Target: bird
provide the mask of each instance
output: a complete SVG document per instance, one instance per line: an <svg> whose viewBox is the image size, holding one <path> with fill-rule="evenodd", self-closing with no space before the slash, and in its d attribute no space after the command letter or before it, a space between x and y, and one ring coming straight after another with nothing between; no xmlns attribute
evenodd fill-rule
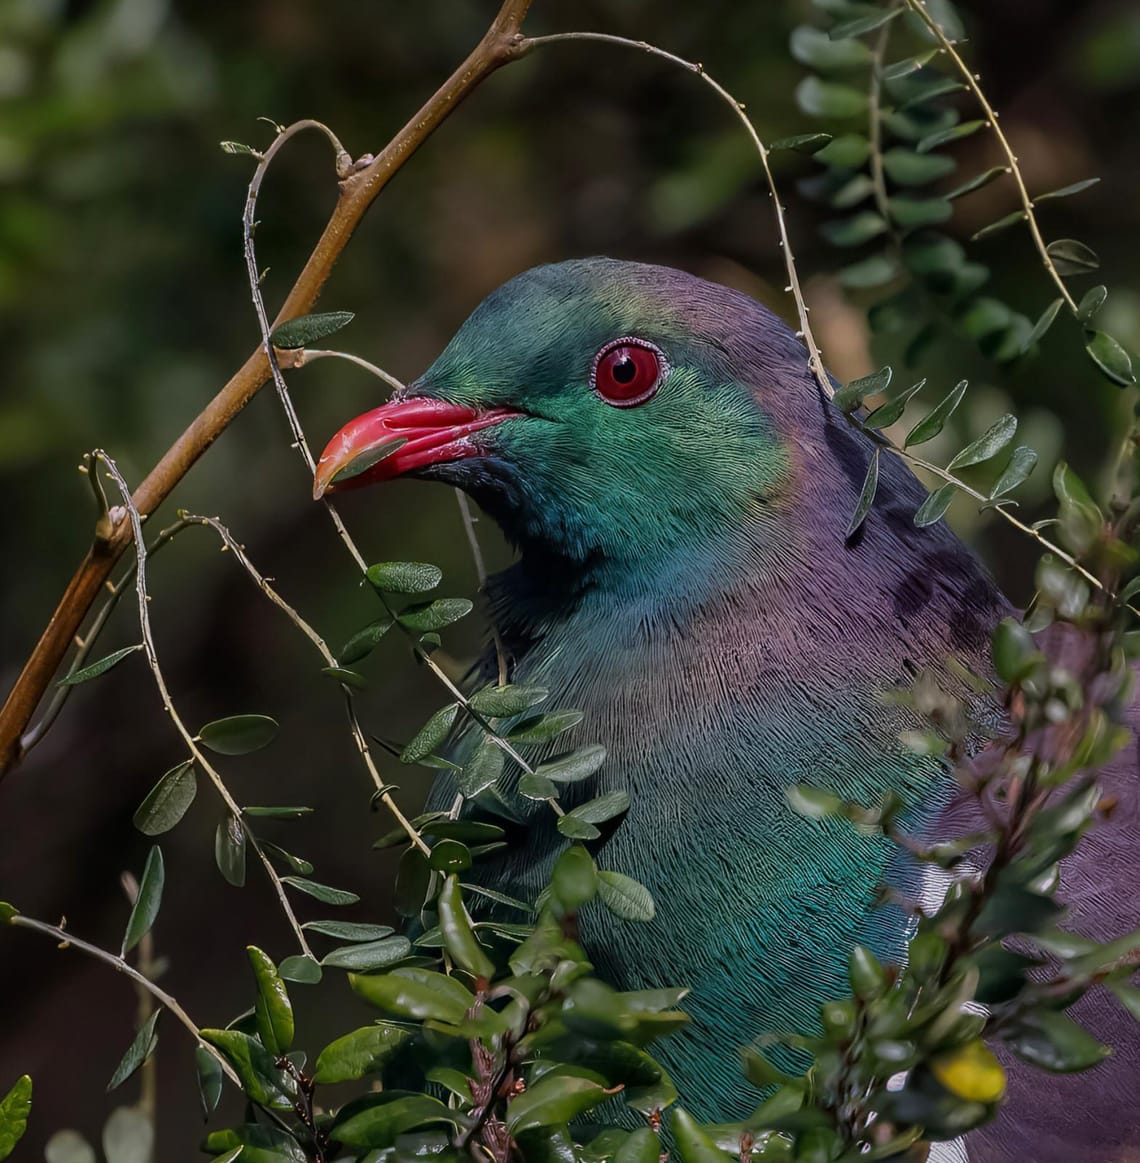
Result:
<svg viewBox="0 0 1140 1163"><path fill-rule="evenodd" d="M330 441L315 473L315 495L407 475L461 488L500 526L518 558L486 584L488 608L515 682L548 688L551 704L584 712L570 739L603 743L606 761L590 780L564 787L565 808L611 790L630 793L627 816L593 846L598 865L642 880L657 902L654 921L641 925L598 912L581 936L598 973L621 990L685 984L691 1023L654 1049L694 1116L716 1122L745 1118L758 1101L733 1050L764 1032L812 1032L822 1003L848 994L847 963L856 941L885 962L902 962L912 919L896 902L922 895L924 870L883 836L836 820L806 820L788 808L786 788L809 783L865 805L896 795L904 827L917 836L936 834L954 808L955 785L942 760L904 747L899 734L916 725L913 711L882 696L956 660L978 673L988 673L990 633L1013 610L985 567L943 522L918 530L912 517L927 493L898 457L882 456L876 502L857 532L847 528L874 451L810 374L801 338L764 305L740 292L669 267L594 257L544 265L515 276L479 304L430 368L389 402L345 425ZM969 1138L972 1161L1124 1158L1088 1154L1093 1137L1074 1111L1116 1103L1115 1123L1097 1129L1107 1144L1140 1141L1140 1118L1118 1102L1135 1076L1110 1062L1078 1080L1032 1077L1019 1094L1023 1107ZM493 868L497 886L534 900L564 844L548 806L516 795L511 776L492 798L527 826ZM1103 924L1140 924L1134 891ZM1136 847L1133 815L1100 843ZM443 775L432 798L449 805L454 791ZM494 673L490 655L475 671L480 682ZM1092 1013L1115 1032L1117 1014ZM1093 865L1079 884L1098 884ZM367 465L345 481L346 466Z"/></svg>

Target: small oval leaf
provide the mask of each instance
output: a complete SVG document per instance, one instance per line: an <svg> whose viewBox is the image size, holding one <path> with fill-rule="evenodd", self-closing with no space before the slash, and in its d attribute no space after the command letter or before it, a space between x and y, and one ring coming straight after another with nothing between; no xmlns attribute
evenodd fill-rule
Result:
<svg viewBox="0 0 1140 1163"><path fill-rule="evenodd" d="M210 722L200 729L198 737L202 743L217 753L227 755L242 755L264 748L276 737L279 728L277 722L269 716L258 714L239 714Z"/></svg>
<svg viewBox="0 0 1140 1163"><path fill-rule="evenodd" d="M354 313L349 311L337 311L299 316L279 324L270 334L270 340L273 346L279 349L288 350L303 348L340 330L354 319Z"/></svg>

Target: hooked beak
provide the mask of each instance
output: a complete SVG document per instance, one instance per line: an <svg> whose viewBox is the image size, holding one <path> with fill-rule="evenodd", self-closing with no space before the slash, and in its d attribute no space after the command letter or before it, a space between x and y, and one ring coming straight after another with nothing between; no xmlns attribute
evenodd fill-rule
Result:
<svg viewBox="0 0 1140 1163"><path fill-rule="evenodd" d="M519 414L507 408L497 408L482 412L468 407L429 397L414 397L388 403L351 420L331 439L321 456L315 470L313 494L316 500L328 493L392 478L429 465L452 461L479 454L480 449L469 439L473 433Z"/></svg>

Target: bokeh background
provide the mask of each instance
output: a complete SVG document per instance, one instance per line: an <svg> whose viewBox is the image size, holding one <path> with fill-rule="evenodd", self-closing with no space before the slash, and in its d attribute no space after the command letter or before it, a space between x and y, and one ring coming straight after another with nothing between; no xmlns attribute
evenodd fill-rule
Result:
<svg viewBox="0 0 1140 1163"><path fill-rule="evenodd" d="M0 687L7 691L92 534L91 498L75 466L85 448L105 446L137 481L249 353L257 338L241 257L239 222L250 160L221 153L221 139L267 144L265 118L326 120L355 154L379 148L471 47L493 15L495 0L101 0L0 0L0 562ZM326 289L322 309L353 309L358 318L333 341L408 379L426 366L481 296L537 262L597 253L671 263L741 287L788 313L767 196L747 142L701 85L644 58L595 46L550 49L495 75L436 135L373 207ZM153 617L166 673L190 724L241 711L271 713L283 727L267 751L221 765L240 801L312 804L309 821L267 824L263 833L315 861L319 878L361 893L356 919L389 918L392 863L369 847L389 822L367 811L369 784L353 757L336 690L318 673L309 649L204 531L191 531L152 563ZM1101 186L1042 211L1050 235L1079 237L1100 253L1111 296L1103 322L1128 347L1140 346L1140 9L1128 0L977 0L964 6L972 56L1035 191L1100 174ZM127 916L118 873L141 868L149 843L132 829L130 813L160 774L182 758L140 656L77 692L48 738L0 788L0 898L114 948ZM111 1097L103 1089L132 1034L135 997L111 971L22 931L0 937L0 1092L25 1070L37 1084L31 1131L15 1157L38 1159L51 1132L72 1125L94 1140L110 1107L135 1098L134 1082ZM335 646L375 611L310 491L272 393L263 393L190 474L152 530L181 507L222 516L263 569ZM242 891L222 882L211 855L219 806L205 785L187 819L165 839L167 898L155 932L168 986L202 1025L222 1025L252 998L243 945L255 941L278 959L290 952L288 934L256 869ZM743 100L768 139L814 128L793 101L802 70L787 54L788 31L813 8L798 2L596 0L570 5L535 0L529 32L579 27L643 37L702 62ZM1098 381L1071 331L1059 326L1012 377L1001 377L969 344L946 337L922 364L937 389L968 375L976 387L956 438L960 440L1012 405L1044 458L1027 493L1041 501L1058 450L1094 476L1129 407L1127 395ZM437 486L401 483L346 498L342 511L371 559L427 559L445 567L447 593L474 594L476 581L453 494ZM333 205L335 189L325 143L302 137L275 164L262 196L258 242L272 312ZM846 302L832 275L840 260L817 236L819 211L794 195L811 162L779 158L797 252L828 361L844 379L901 357L889 344L869 341L861 304ZM359 704L370 731L406 739L442 697L394 637L363 665L373 683ZM192 1159L201 1130L187 1038L168 1020L159 1054L159 1159ZM329 359L291 375L296 401L314 445L381 396L381 384ZM1022 229L980 245L999 295L1034 318L1052 297ZM1003 528L957 506L951 515L1017 600L1026 598L1032 552ZM298 988L301 1046L368 1020L339 979L313 992ZM1014 206L1002 182L962 203L951 231L964 237ZM447 636L457 671L478 651L481 626L472 618ZM411 808L426 791L425 773L386 765ZM138 640L128 599L104 639L105 650ZM959 149L964 173L993 163L983 134ZM486 522L480 529L492 563L507 556Z"/></svg>

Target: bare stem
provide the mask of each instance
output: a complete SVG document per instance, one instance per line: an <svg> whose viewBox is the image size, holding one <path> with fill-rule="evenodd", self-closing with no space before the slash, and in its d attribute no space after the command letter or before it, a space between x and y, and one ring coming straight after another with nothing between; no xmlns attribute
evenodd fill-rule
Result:
<svg viewBox="0 0 1140 1163"><path fill-rule="evenodd" d="M62 928L16 913L8 919L8 924L42 933L57 940L62 948L74 948L110 966L130 979L173 1014L176 1019L188 1030L198 1044L216 1060L229 1079L240 1088L240 1081L230 1064L217 1049L202 1039L199 1029L176 999L119 956L73 936Z"/></svg>
<svg viewBox="0 0 1140 1163"><path fill-rule="evenodd" d="M799 323L798 337L804 342L808 353L808 365L822 392L830 399L834 394L834 388L824 366L822 356L808 320L809 310L802 291L782 205L771 169L767 150L743 104L706 72L702 64L687 60L649 43L614 35L589 32L567 32L525 39L524 44L526 50L552 44L576 41L601 43L624 47L647 54L690 72L710 87L729 108L748 134L758 154L775 211L776 226L788 282L786 290L792 294Z"/></svg>
<svg viewBox="0 0 1140 1163"><path fill-rule="evenodd" d="M940 47L951 59L963 80L975 97L1006 159L1007 165L1016 185L1023 212L1034 244L1042 263L1071 313L1078 316L1078 305L1072 296L1052 260L1036 219L1034 204L1029 194L1019 167L1018 160L1007 138L998 123L998 115L991 105L980 86L979 79L970 69L936 20L929 14L922 0L904 0L908 8L915 13L937 41Z"/></svg>
<svg viewBox="0 0 1140 1163"><path fill-rule="evenodd" d="M296 367L304 366L310 362L324 358L338 358L352 363L380 379L396 390L404 389L404 384L397 378L378 366L354 354L335 350L326 350L306 348L297 353Z"/></svg>
<svg viewBox="0 0 1140 1163"><path fill-rule="evenodd" d="M196 763L208 776L233 818L239 822L248 843L260 860L273 887L286 918L304 955L312 958L312 952L287 896L283 882L259 843L241 808L233 798L220 775L198 745L197 739L186 727L176 710L159 663L150 620L146 573L147 552L142 530L142 517L134 503L129 489L114 460L102 450L95 450L92 461L101 460L119 489L134 532L137 560L135 583L139 609L139 620L145 654L164 708Z"/></svg>

